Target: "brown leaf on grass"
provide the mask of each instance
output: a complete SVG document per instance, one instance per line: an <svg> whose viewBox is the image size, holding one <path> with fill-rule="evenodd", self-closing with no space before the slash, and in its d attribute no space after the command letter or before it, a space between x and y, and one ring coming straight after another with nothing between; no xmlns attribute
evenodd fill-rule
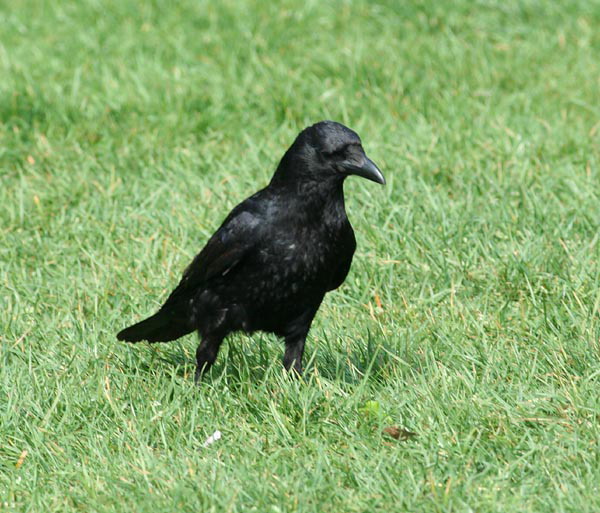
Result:
<svg viewBox="0 0 600 513"><path fill-rule="evenodd" d="M374 299L376 304L379 309L383 309L381 300L378 294L376 293L375 292Z"/></svg>
<svg viewBox="0 0 600 513"><path fill-rule="evenodd" d="M21 467L24 462L26 457L27 457L28 452L27 450L23 450L15 466L17 469Z"/></svg>
<svg viewBox="0 0 600 513"><path fill-rule="evenodd" d="M403 428L400 428L396 426L390 426L385 428L384 428L382 432L397 440L404 441L409 440L416 437L418 435L415 433L407 430Z"/></svg>

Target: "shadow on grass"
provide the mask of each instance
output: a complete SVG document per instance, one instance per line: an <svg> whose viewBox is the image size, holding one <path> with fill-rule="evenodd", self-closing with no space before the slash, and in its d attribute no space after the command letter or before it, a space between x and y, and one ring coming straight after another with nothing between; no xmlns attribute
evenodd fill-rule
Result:
<svg viewBox="0 0 600 513"><path fill-rule="evenodd" d="M304 381L308 382L313 375L327 380L349 385L356 385L365 380L379 382L385 382L397 375L398 362L391 348L386 346L369 335L366 340L357 341L343 351L336 339L326 339L320 342L317 347L308 347L304 357ZM269 379L272 374L282 369L283 343L273 335L255 334L250 337L246 335L232 335L223 343L216 362L204 378L205 382L223 381L231 385L250 382L261 383ZM193 380L196 366L195 361L195 351L198 339L191 338L168 344L151 344L143 343L127 345L129 350L127 355L118 358L124 371L139 378L143 374L154 376L158 373L173 375L185 380Z"/></svg>
<svg viewBox="0 0 600 513"><path fill-rule="evenodd" d="M395 377L398 371L398 360L394 355L394 350L368 333L365 340L355 340L344 349L338 340L327 338L319 344L318 351L314 351L316 355L311 363L315 366L318 374L325 379L350 385L356 385L366 380L372 382L382 383ZM307 371L313 371L310 367Z"/></svg>

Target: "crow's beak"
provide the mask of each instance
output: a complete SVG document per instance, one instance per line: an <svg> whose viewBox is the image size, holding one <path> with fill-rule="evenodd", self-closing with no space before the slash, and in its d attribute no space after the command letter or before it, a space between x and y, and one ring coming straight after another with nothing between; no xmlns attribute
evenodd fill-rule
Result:
<svg viewBox="0 0 600 513"><path fill-rule="evenodd" d="M383 185L387 184L382 173L372 160L365 156L362 165L358 165L349 163L346 165L344 165L344 169L350 174L360 176L367 179Z"/></svg>

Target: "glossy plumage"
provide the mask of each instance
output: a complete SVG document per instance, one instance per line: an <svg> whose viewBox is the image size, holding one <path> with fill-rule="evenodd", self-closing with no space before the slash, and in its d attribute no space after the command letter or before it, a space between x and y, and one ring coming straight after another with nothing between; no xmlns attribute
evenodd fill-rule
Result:
<svg viewBox="0 0 600 513"><path fill-rule="evenodd" d="M345 211L343 191L343 181L349 174L356 174L384 184L383 175L365 155L358 134L338 123L324 120L302 131L282 159L269 185L236 206L185 271L180 282L157 313L149 318L118 333L119 340L159 342L171 341L197 329L202 339L197 351L197 378L214 363L222 340L231 332L264 330L285 338L286 346L284 366L301 374L304 343L312 321L326 292L339 287L348 273L356 246L354 234Z"/></svg>

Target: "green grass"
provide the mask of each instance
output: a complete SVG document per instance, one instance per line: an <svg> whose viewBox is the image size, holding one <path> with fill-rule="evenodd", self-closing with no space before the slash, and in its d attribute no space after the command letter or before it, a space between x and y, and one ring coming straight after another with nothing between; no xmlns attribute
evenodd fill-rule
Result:
<svg viewBox="0 0 600 513"><path fill-rule="evenodd" d="M0 3L0 511L305 512L441 511L466 512L600 511L600 166L600 5L597 1L317 2L159 2L108 1L48 2L26 0ZM193 386L195 336L168 345L118 344L115 331L152 312L175 284L187 263L234 205L266 183L285 149L302 127L326 117L354 127L389 181L386 189L354 178L346 183L347 208L357 234L358 250L346 285L326 298L309 335L306 382L290 381L281 370L282 343L264 335L231 337L202 387ZM416 432L417 438L398 442L381 434L391 424ZM206 449L202 442L218 428L223 438Z"/></svg>

